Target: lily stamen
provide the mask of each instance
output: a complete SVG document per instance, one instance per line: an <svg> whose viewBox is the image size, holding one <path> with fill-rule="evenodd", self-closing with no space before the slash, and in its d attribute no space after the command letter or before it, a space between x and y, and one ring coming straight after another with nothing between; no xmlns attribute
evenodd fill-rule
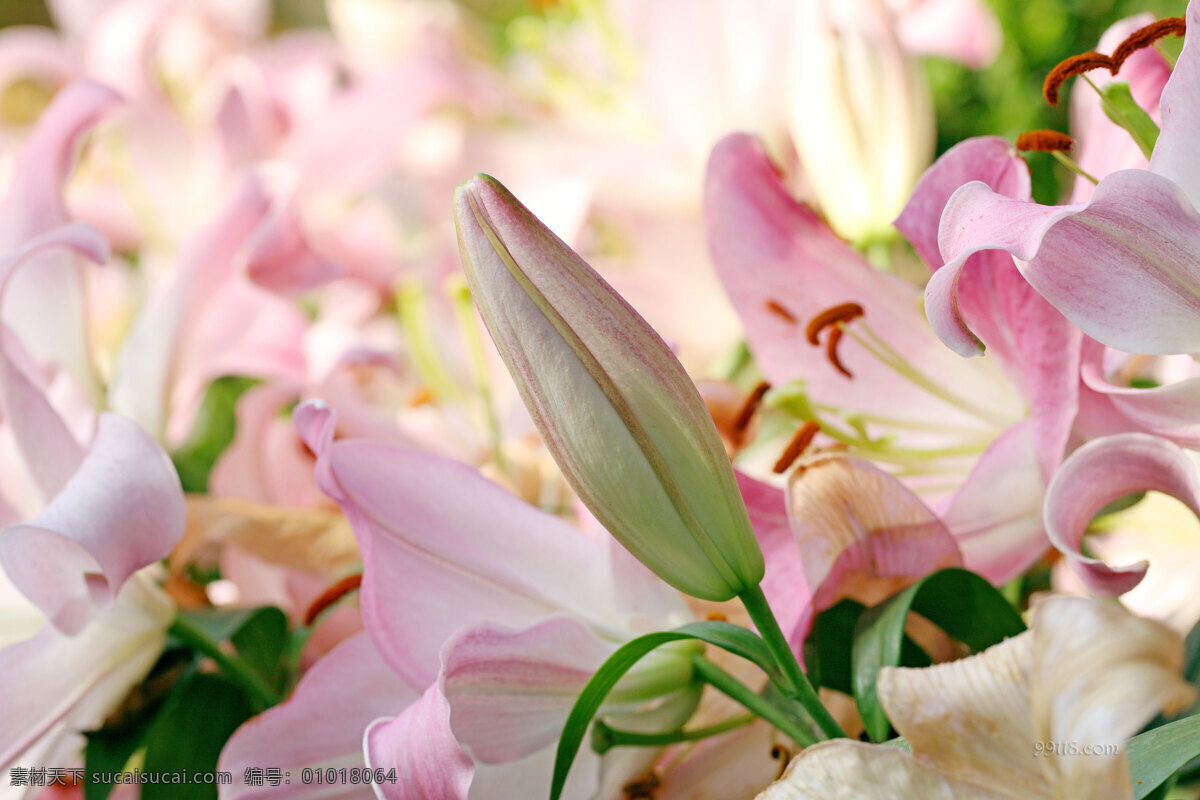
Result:
<svg viewBox="0 0 1200 800"><path fill-rule="evenodd" d="M772 748L770 754L771 758L779 762L779 769L775 780L778 781L783 775L792 758L792 754L789 749L779 744L775 744Z"/></svg>
<svg viewBox="0 0 1200 800"><path fill-rule="evenodd" d="M746 398L733 423L733 431L737 434L743 434L760 406L764 396L771 387L767 381L760 381Z"/></svg>
<svg viewBox="0 0 1200 800"><path fill-rule="evenodd" d="M794 325L798 321L796 317L791 311L774 299L768 299L765 304L766 309L787 322Z"/></svg>
<svg viewBox="0 0 1200 800"><path fill-rule="evenodd" d="M321 613L361 586L362 574L360 573L345 577L336 582L323 592L307 609L304 620L305 626L311 626Z"/></svg>
<svg viewBox="0 0 1200 800"><path fill-rule="evenodd" d="M1112 64L1111 71L1114 75L1118 73L1125 60L1135 52L1141 49L1151 46L1160 39L1170 35L1184 36L1186 27L1185 19L1181 17L1171 17L1158 20L1135 31L1126 38L1113 52L1111 58Z"/></svg>
<svg viewBox="0 0 1200 800"><path fill-rule="evenodd" d="M842 325L865 314L861 305L852 302L837 305L827 309L814 316L806 328L806 338L813 346L820 345L819 337L822 330L832 328L826 342L826 352L828 360L838 371L848 378L853 378L852 374L840 360L838 346L843 334Z"/></svg>
<svg viewBox="0 0 1200 800"><path fill-rule="evenodd" d="M821 429L819 423L809 420L796 432L773 467L773 473L782 474L801 456Z"/></svg>
<svg viewBox="0 0 1200 800"><path fill-rule="evenodd" d="M851 320L864 315L864 309L857 303L850 302L833 306L815 315L806 327L806 337L811 345L819 345L819 333L827 327Z"/></svg>
<svg viewBox="0 0 1200 800"><path fill-rule="evenodd" d="M1048 73L1043 86L1043 93L1047 102L1052 105L1057 105L1059 101L1058 92L1064 82L1070 78L1100 68L1105 68L1111 72L1115 72L1114 60L1108 56L1094 51L1090 51L1063 60Z"/></svg>
<svg viewBox="0 0 1200 800"><path fill-rule="evenodd" d="M1021 151L1048 152L1068 152L1073 149L1074 141L1069 135L1058 131L1046 129L1040 129L1025 132L1019 135L1016 141L1016 148Z"/></svg>

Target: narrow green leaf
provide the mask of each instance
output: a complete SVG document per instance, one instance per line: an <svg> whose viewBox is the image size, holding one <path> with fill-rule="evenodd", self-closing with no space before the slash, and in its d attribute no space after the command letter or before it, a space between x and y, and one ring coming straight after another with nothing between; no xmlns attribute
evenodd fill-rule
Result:
<svg viewBox="0 0 1200 800"><path fill-rule="evenodd" d="M182 782L147 783L141 787L141 800L215 800L218 795L218 784L208 781L215 772L220 751L231 735L253 712L251 702L238 686L221 675L197 672L175 691L149 733L143 770L149 776Z"/></svg>
<svg viewBox="0 0 1200 800"><path fill-rule="evenodd" d="M857 624L852 654L854 693L865 728L873 741L880 742L888 737L889 723L879 702L876 689L879 670L885 666L896 666L902 663L904 632L909 610L919 614L977 652L1025 630L1025 626L1019 614L997 589L980 576L962 569L952 568L935 572L862 614Z"/></svg>
<svg viewBox="0 0 1200 800"><path fill-rule="evenodd" d="M1129 84L1125 82L1110 82L1101 89L1102 105L1106 115L1116 124L1128 131L1147 159L1150 158L1160 132L1159 128L1147 112L1139 106L1132 96Z"/></svg>
<svg viewBox="0 0 1200 800"><path fill-rule="evenodd" d="M853 670L852 654L857 622L866 609L862 604L850 599L845 599L818 615L806 640L804 650L807 673L815 686L822 686L853 696L852 674ZM908 667L928 666L931 662L929 656L905 634L901 647L901 665Z"/></svg>
<svg viewBox="0 0 1200 800"><path fill-rule="evenodd" d="M568 773L589 726L605 699L620 680L642 658L662 645L677 641L696 640L708 643L751 661L767 672L776 683L782 679L770 651L762 639L747 629L724 622L700 622L686 625L671 631L646 634L623 645L598 669L581 692L566 722L557 748L550 796L551 800L558 800L564 787Z"/></svg>
<svg viewBox="0 0 1200 800"><path fill-rule="evenodd" d="M1126 744L1132 774L1135 800L1141 800L1149 795L1167 779L1200 753L1200 716L1193 716L1138 734Z"/></svg>

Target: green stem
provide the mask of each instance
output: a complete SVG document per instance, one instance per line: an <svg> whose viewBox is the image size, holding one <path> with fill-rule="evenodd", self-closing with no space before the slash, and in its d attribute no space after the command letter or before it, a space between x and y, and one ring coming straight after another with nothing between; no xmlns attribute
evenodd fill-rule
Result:
<svg viewBox="0 0 1200 800"><path fill-rule="evenodd" d="M817 743L813 734L772 704L738 681L712 662L700 655L696 655L693 660L697 675L707 683L771 724L802 746L807 746Z"/></svg>
<svg viewBox="0 0 1200 800"><path fill-rule="evenodd" d="M1095 185L1099 182L1097 178L1092 175L1085 170L1076 162L1060 151L1051 151L1050 155L1072 172L1081 176Z"/></svg>
<svg viewBox="0 0 1200 800"><path fill-rule="evenodd" d="M613 728L598 719L593 724L593 749L599 754L603 754L613 747L620 746L648 746L659 747L681 742L701 740L724 733L749 723L758 718L755 714L741 714L709 726L688 730L679 730L662 733L646 733Z"/></svg>
<svg viewBox="0 0 1200 800"><path fill-rule="evenodd" d="M228 677L244 689L254 702L264 709L277 705L280 699L259 674L242 660L223 651L218 643L209 638L197 625L177 615L167 632L186 645L212 659Z"/></svg>
<svg viewBox="0 0 1200 800"><path fill-rule="evenodd" d="M845 732L820 701L816 691L805 675L780 628L760 587L756 585L739 595L757 629L774 656L785 677L791 685L785 688L790 696L800 702L827 737L832 738L846 737Z"/></svg>

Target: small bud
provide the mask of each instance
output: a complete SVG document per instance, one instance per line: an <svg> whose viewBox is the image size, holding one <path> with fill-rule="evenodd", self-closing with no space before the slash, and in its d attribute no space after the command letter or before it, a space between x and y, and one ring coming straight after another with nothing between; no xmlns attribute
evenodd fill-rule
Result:
<svg viewBox="0 0 1200 800"><path fill-rule="evenodd" d="M460 248L472 293L493 339L549 449L575 491L606 528L645 565L678 590L705 600L724 601L760 583L765 567L721 440L698 392L663 340L601 277L494 179L479 175L456 191L455 210Z"/></svg>

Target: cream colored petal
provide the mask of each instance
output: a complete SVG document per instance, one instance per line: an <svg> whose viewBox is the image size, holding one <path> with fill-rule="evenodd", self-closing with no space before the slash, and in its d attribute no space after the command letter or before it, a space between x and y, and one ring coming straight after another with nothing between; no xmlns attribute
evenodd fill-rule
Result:
<svg viewBox="0 0 1200 800"><path fill-rule="evenodd" d="M820 743L805 750L793 760L781 778L759 794L757 800L894 800L913 798L924 800L999 800L1005 796L987 789L954 782L919 764L907 753L898 747L854 742L842 739Z"/></svg>
<svg viewBox="0 0 1200 800"><path fill-rule="evenodd" d="M1061 797L1132 798L1129 768L1123 744L1160 710L1179 710L1194 700L1195 690L1182 680L1183 644L1178 635L1159 623L1135 617L1117 604L1087 598L1058 596L1044 599L1033 610L1033 651L1030 689L1034 742L1053 744L1043 762Z"/></svg>
<svg viewBox="0 0 1200 800"><path fill-rule="evenodd" d="M1044 764L1035 756L1027 679L1034 641L1031 633L1024 633L969 658L924 669L884 668L880 673L878 686L880 700L897 731L910 742L916 759L951 778L982 787L992 787L1003 796L1017 798L1052 798L1043 773Z"/></svg>

